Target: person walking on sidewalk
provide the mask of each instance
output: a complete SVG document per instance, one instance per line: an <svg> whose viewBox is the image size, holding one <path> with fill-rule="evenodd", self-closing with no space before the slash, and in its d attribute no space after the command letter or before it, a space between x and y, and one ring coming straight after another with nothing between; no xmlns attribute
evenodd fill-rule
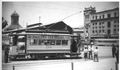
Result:
<svg viewBox="0 0 120 70"><path fill-rule="evenodd" d="M92 50L93 52L92 47L93 46L89 46L89 59L90 59L94 58L92 56Z"/></svg>
<svg viewBox="0 0 120 70"><path fill-rule="evenodd" d="M117 44L116 49L116 53L115 51L116 58L116 62L119 63L119 46Z"/></svg>
<svg viewBox="0 0 120 70"><path fill-rule="evenodd" d="M115 56L115 54L116 48L114 44L112 44L112 53L113 59Z"/></svg>
<svg viewBox="0 0 120 70"><path fill-rule="evenodd" d="M84 49L84 55L85 61L87 59L88 49L86 46Z"/></svg>
<svg viewBox="0 0 120 70"><path fill-rule="evenodd" d="M99 61L98 54L98 48L97 46L94 50L94 61L98 60L96 61L98 62Z"/></svg>

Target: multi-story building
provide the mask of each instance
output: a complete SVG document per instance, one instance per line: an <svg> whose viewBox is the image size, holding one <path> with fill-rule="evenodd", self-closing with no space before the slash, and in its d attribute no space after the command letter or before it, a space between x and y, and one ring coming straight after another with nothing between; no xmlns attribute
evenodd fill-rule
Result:
<svg viewBox="0 0 120 70"><path fill-rule="evenodd" d="M85 9L84 13L85 17L85 26L88 26L88 28L85 28L85 32L89 31L88 32L88 35L89 39L93 39L96 40L96 44L99 45L108 45L117 44L119 40L119 8L116 8L103 11L97 12L96 12L95 8L90 7L86 9ZM89 24L86 24L88 18L89 18ZM90 13L89 12L91 11L93 13ZM92 11L95 10L95 12ZM88 17L87 17L85 16L90 16ZM88 14L85 13L89 13Z"/></svg>
<svg viewBox="0 0 120 70"><path fill-rule="evenodd" d="M96 13L95 6L94 8L92 7L88 7L90 8L85 8L84 13L84 33L86 38L89 39L90 39L90 35L89 37L90 34L90 30L91 18L90 19L91 14Z"/></svg>

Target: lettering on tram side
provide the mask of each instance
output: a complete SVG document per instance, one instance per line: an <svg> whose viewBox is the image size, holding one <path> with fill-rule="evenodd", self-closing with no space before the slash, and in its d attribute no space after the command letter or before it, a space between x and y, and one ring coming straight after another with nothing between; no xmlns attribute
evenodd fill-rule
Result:
<svg viewBox="0 0 120 70"><path fill-rule="evenodd" d="M27 38L28 40L26 41L30 42L26 44L31 45L35 45L33 46L43 45L47 47L45 48L52 48L57 46L61 46L64 45L62 46L68 45L68 40L70 40L70 37L65 35L42 35L38 34L36 35L32 34L34 35L28 35Z"/></svg>

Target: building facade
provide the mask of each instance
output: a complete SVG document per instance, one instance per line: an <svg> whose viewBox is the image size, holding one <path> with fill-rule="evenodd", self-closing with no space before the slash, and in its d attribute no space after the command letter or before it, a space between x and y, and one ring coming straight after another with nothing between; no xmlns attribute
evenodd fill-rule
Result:
<svg viewBox="0 0 120 70"><path fill-rule="evenodd" d="M89 40L96 40L96 44L99 45L110 45L118 43L119 39L118 41L119 37L119 8L116 8L103 11L98 12L94 11L96 12L92 12L92 11L96 9L92 7L90 7L86 9L89 9L89 11L87 10L85 9L84 13L85 11L84 17L85 15L85 21L84 25L89 27L87 28L85 28L85 32L89 32L88 33ZM88 12L91 11L92 13L87 14L89 15L89 17L86 17L86 12ZM89 25L87 24L86 23L88 18L89 18Z"/></svg>
<svg viewBox="0 0 120 70"><path fill-rule="evenodd" d="M84 32L85 38L86 36L89 40L90 39L90 35L89 37L90 33L90 29L91 19L91 14L96 13L95 7L88 7L90 8L85 8L84 13Z"/></svg>

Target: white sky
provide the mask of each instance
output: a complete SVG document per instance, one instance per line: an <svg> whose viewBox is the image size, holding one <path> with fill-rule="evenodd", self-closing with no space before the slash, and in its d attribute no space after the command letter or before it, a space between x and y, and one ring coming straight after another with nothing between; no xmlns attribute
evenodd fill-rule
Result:
<svg viewBox="0 0 120 70"><path fill-rule="evenodd" d="M96 7L97 12L98 11L101 11L114 8L117 7L119 7L119 3L113 2L87 2L71 1L73 2L66 1L68 2L60 1L62 2L50 1L51 2L47 1L47 2L40 1L36 2L3 2L2 9L2 15L8 22L8 24L11 24L11 14L15 11L19 14L20 18L19 16L19 24L24 27L26 27L26 24L31 24L38 23L39 21L39 16L41 16L40 22L44 24L43 25L52 23L60 21L64 18L71 15L72 14L76 13L76 14L62 21L64 21L64 22L72 27L80 27L84 26L84 20L83 11L85 7L89 7L90 5ZM77 13L80 11L82 11L81 13Z"/></svg>

